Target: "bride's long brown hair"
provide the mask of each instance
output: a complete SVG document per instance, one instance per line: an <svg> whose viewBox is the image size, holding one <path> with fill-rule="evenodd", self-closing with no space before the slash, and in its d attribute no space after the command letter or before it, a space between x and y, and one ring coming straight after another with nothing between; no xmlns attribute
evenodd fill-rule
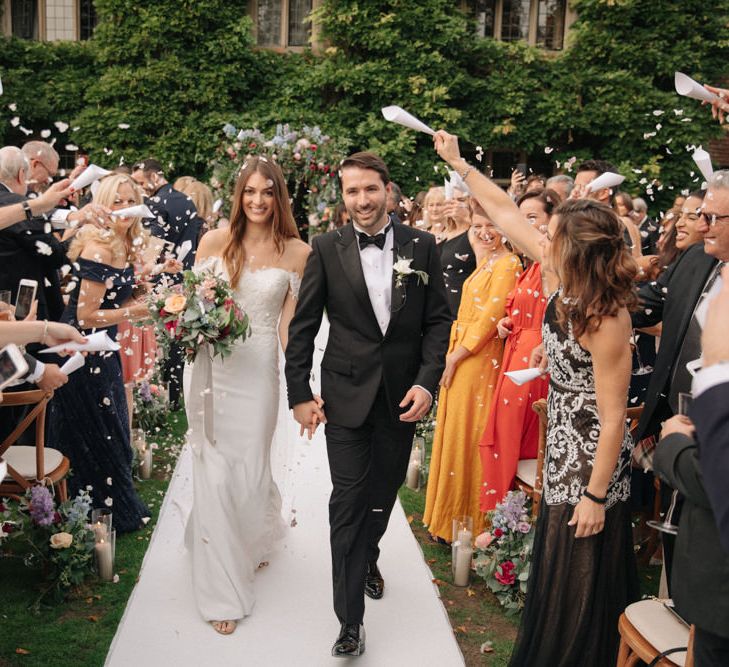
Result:
<svg viewBox="0 0 729 667"><path fill-rule="evenodd" d="M243 241L247 225L247 220L243 205L243 199L245 187L251 175L256 172L272 183L272 188L274 196L272 222L273 240L278 253L282 255L286 239L300 237L293 215L286 184L280 167L271 160L263 157L256 156L248 158L242 167L234 190L231 214L229 239L222 253L233 287L238 284L245 262L245 251Z"/></svg>
<svg viewBox="0 0 729 667"><path fill-rule="evenodd" d="M636 309L638 301L633 281L638 272L638 267L623 239L623 226L618 217L612 209L600 203L583 199L565 201L555 212L559 220L552 243L552 260L561 282L562 296L556 300L557 322L565 331L571 323L573 335L578 338L599 328L602 318L616 315L621 308Z"/></svg>

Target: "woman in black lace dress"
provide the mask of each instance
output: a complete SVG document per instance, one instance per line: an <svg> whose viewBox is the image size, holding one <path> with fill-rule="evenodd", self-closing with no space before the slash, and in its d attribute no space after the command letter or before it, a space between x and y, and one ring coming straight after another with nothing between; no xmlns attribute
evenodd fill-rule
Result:
<svg viewBox="0 0 729 667"><path fill-rule="evenodd" d="M68 383L55 393L50 412L49 441L70 459L72 474L69 478L70 495L75 495L78 490L91 486L94 507L109 507L113 513L113 525L120 534L140 528L150 513L134 489L128 413L119 352L103 352L87 355L85 366L70 375ZM89 224L78 233L71 246L69 256L74 262L73 291L62 318L86 334L104 329L115 340L119 322L144 318L148 313L146 305L133 300L134 271L130 262L144 245L145 235L139 218L112 217L107 220L107 229L101 230ZM113 210L141 204L142 198L129 176L116 174L103 179L94 200Z"/></svg>
<svg viewBox="0 0 729 667"><path fill-rule="evenodd" d="M551 218L546 239L540 242L544 266L555 271L561 285L548 302L543 329L544 349L534 354L534 361L549 369L547 450L545 456L543 498L536 529L532 564L520 630L510 663L514 667L607 667L615 664L618 646L617 621L625 607L638 598L638 584L631 535L629 496L631 440L627 432L625 414L631 371L631 325L628 309L637 304L632 284L638 269L622 239L622 225L612 209L590 200L576 200L563 203ZM439 131L434 138L439 154L459 172L490 217L515 244L531 253L539 251L539 235L523 218L507 194L460 159L456 137Z"/></svg>

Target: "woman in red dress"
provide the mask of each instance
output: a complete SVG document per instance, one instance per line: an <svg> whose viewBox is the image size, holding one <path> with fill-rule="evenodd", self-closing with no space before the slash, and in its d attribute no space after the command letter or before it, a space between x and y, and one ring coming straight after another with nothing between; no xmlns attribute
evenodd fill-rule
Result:
<svg viewBox="0 0 729 667"><path fill-rule="evenodd" d="M546 397L549 381L545 376L518 386L503 373L528 368L532 350L541 344L541 328L548 295L540 264L532 258L527 258L528 267L520 276L506 303L506 315L497 325L500 337L506 338L504 353L487 424L480 443L480 452L483 482L480 495L480 509L484 512L494 509L513 484L519 460L537 458L539 418L531 408L533 402ZM542 232L546 231L552 212L561 201L557 192L547 189L527 192L516 203L529 222Z"/></svg>

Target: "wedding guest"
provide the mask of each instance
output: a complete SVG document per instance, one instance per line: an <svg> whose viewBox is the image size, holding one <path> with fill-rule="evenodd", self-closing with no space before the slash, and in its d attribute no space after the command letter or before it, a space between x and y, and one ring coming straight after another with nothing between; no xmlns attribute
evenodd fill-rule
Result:
<svg viewBox="0 0 729 667"><path fill-rule="evenodd" d="M347 212L346 207L343 202L338 202L334 210L328 229L330 231L340 228L349 222L349 216Z"/></svg>
<svg viewBox="0 0 729 667"><path fill-rule="evenodd" d="M461 159L456 137L439 130L433 139L440 155L459 173L492 219L514 244L533 255L542 252L543 265L555 272L561 286L549 299L545 314L543 351L535 350L534 361L550 372L547 439L543 497L536 528L526 603L510 664L514 667L564 665L614 666L618 647L617 621L624 608L639 596L630 522L629 483L631 440L626 428L625 414L630 373L630 321L628 310L636 303L632 282L638 268L623 243L621 223L611 208L590 200L569 201L562 204L551 218L545 237L526 222L507 193Z"/></svg>
<svg viewBox="0 0 729 667"><path fill-rule="evenodd" d="M210 187L203 183L197 180L193 180L184 187L181 191L190 198L195 206L198 216L202 222L199 233L200 238L205 232L215 228L218 217L218 213L213 211L214 206L213 193Z"/></svg>
<svg viewBox="0 0 729 667"><path fill-rule="evenodd" d="M729 477L729 429L727 425L729 401L727 395L729 391L729 338L726 334L729 328L729 267L722 270L722 288L709 306L702 335L702 347L703 367L694 378L692 388L693 403L691 413L696 423L697 437L701 445L700 465L707 493L718 525L719 535L725 554L729 554L729 496L725 482Z"/></svg>
<svg viewBox="0 0 729 667"><path fill-rule="evenodd" d="M546 177L541 174L532 174L526 179L525 192L543 190L546 186Z"/></svg>
<svg viewBox="0 0 729 667"><path fill-rule="evenodd" d="M446 291L453 319L457 316L463 284L476 268L476 259L469 240L469 230L471 222L471 211L468 194L455 188L453 199L445 201L443 205L443 213L447 225L440 244L440 257Z"/></svg>
<svg viewBox="0 0 729 667"><path fill-rule="evenodd" d="M547 179L546 184L546 189L550 189L556 192L562 201L563 201L569 198L574 186L574 179L565 174L558 174Z"/></svg>
<svg viewBox="0 0 729 667"><path fill-rule="evenodd" d="M647 204L644 199L640 197L633 198L633 214L631 217L634 223L637 227L641 238L641 247L642 253L647 255L656 254L657 248L657 244L660 233L658 224L647 216Z"/></svg>
<svg viewBox="0 0 729 667"><path fill-rule="evenodd" d="M547 396L548 378L541 377L519 386L506 377L503 373L528 368L532 350L542 344L541 330L549 289L548 280L543 274L539 256L529 257L530 265L520 275L514 288L507 298L505 316L496 324L499 337L505 340L505 349L487 423L480 442L480 452L483 482L480 497L480 509L484 512L494 509L513 484L519 460L537 458L539 419L531 407L534 402ZM516 204L528 222L541 233L545 233L555 208L559 205L559 196L551 190L533 191L523 194Z"/></svg>
<svg viewBox="0 0 729 667"><path fill-rule="evenodd" d="M614 195L614 209L620 218L629 216L633 211L633 198L626 192L620 191Z"/></svg>
<svg viewBox="0 0 729 667"><path fill-rule="evenodd" d="M407 212L404 207L404 197L401 188L395 183L391 181L391 189L388 194L387 199L387 210L394 222L401 223L403 218Z"/></svg>
<svg viewBox="0 0 729 667"><path fill-rule="evenodd" d="M425 212L425 216L426 224L423 228L428 230L436 237L436 241L439 242L445 229L446 220L443 211L445 200L445 191L443 187L431 187L428 191L423 201L423 208Z"/></svg>
<svg viewBox="0 0 729 667"><path fill-rule="evenodd" d="M174 190L181 192L185 192L189 185L196 181L195 177L191 176L181 176L175 180L172 186Z"/></svg>
<svg viewBox="0 0 729 667"><path fill-rule="evenodd" d="M157 160L150 158L135 165L132 171L132 179L147 193L147 204L156 218L150 223L150 231L152 235L170 243L174 252L178 252L183 243L190 241L191 248L183 262L185 271L192 268L195 258L202 220L198 215L195 206L190 198L172 187L165 178L161 164ZM165 364L163 376L165 381L169 383L170 404L172 410L179 410L182 393L182 381L183 367L182 352L179 344L172 344L169 349L168 358Z"/></svg>
<svg viewBox="0 0 729 667"><path fill-rule="evenodd" d="M729 549L722 548L722 537L719 530L728 516L715 514L726 506L726 474L729 470L726 448L723 456L715 456L722 448L717 443L727 443L727 400L729 347L726 334L729 309L729 270L725 269L723 288L708 309L705 328L702 336L704 368L694 377L692 385L694 401L691 407L691 418L679 414L665 422L654 456L654 470L673 488L678 489L685 499L679 522L672 576L672 596L677 610L687 622L695 626L693 661L697 667L729 665Z"/></svg>
<svg viewBox="0 0 729 667"><path fill-rule="evenodd" d="M27 195L27 175L29 171L28 160L19 148L11 146L0 148L0 207L21 203L26 219L0 231L0 262L2 266L0 273L0 289L11 291L11 300L16 301L20 279L34 280L37 284L36 297L38 301L37 319L59 320L63 309L63 302L58 280L47 282L45 278L68 262L62 243L48 229L47 221L42 217L34 217L31 211L31 205Z"/></svg>
<svg viewBox="0 0 729 667"><path fill-rule="evenodd" d="M414 198L410 209L404 222L411 227L425 228L425 222L423 218L424 214L423 202L426 195L426 191L420 191Z"/></svg>
<svg viewBox="0 0 729 667"><path fill-rule="evenodd" d="M588 192L587 187L590 182L607 172L617 173L617 169L609 162L602 160L591 160L583 161L577 168L574 187L571 194L571 198L586 198L598 201L608 206L612 206L612 190L608 188L602 188L593 192ZM633 256L638 258L641 254L641 240L639 230L629 217L621 217L620 219L624 227L623 237Z"/></svg>
<svg viewBox="0 0 729 667"><path fill-rule="evenodd" d="M49 414L50 432L49 441L70 460L73 473L69 480L69 492L71 496L90 485L94 507L108 507L113 510L114 526L121 533L139 529L149 512L135 490L132 478L132 456L128 414L119 352L106 352L87 356L85 367L70 375L68 384L56 392ZM113 340L116 336L118 323L141 319L148 316L147 305L133 299L134 272L132 264L145 244L145 233L139 218L108 217L106 232L89 225L76 235L68 254L75 266L73 277L74 288L62 319L80 329L83 334L104 329ZM129 176L115 174L102 179L95 200L114 211L143 203L141 195Z"/></svg>
<svg viewBox="0 0 729 667"><path fill-rule="evenodd" d="M433 538L443 542L450 542L452 537L452 519L457 516L472 516L474 531L480 532L484 520L479 508L479 497L482 480L478 444L487 417L503 351L503 344L497 335L496 324L504 315L507 295L513 287L521 267L519 260L504 244L502 235L481 210L473 214L469 237L477 268L464 283L457 318L452 325L445 369L441 380L423 523Z"/></svg>

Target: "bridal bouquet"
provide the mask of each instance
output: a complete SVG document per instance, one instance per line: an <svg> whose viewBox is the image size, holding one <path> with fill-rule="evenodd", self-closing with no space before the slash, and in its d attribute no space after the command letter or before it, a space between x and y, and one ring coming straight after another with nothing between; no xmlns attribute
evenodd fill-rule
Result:
<svg viewBox="0 0 729 667"><path fill-rule="evenodd" d="M480 534L475 540L477 554L474 560L474 566L478 574L485 579L488 587L496 596L509 615L519 613L524 605L532 555L534 532L526 495L523 491L509 491L501 502L488 515L491 525L491 530Z"/></svg>
<svg viewBox="0 0 729 667"><path fill-rule="evenodd" d="M229 356L235 343L239 340L244 341L250 333L249 318L235 301L233 291L228 282L210 270L198 272L184 271L182 284L167 286L161 284L151 292L149 305L152 320L158 332L158 339L163 346L173 341L181 343L185 349L186 360L190 363L194 361L200 349L207 345L212 351L212 356Z"/></svg>

